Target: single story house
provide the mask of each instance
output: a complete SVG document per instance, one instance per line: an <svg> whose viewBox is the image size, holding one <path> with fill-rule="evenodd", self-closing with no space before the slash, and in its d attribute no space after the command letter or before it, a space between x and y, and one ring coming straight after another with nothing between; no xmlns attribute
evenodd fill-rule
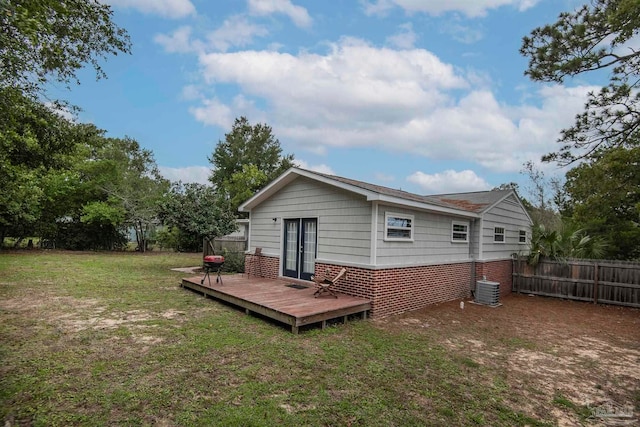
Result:
<svg viewBox="0 0 640 427"><path fill-rule="evenodd" d="M343 266L348 269L347 277L336 285L339 292L370 299L372 304L371 316L380 317L420 308L430 304L468 297L479 278L499 282L501 294L510 293L512 282L512 255L528 253L532 221L514 190L490 191L424 196L350 179L292 167L240 206L240 211L249 213L249 237L246 257L248 273L273 278L290 278L309 281L312 275L335 275ZM255 249L261 248L258 260Z"/></svg>

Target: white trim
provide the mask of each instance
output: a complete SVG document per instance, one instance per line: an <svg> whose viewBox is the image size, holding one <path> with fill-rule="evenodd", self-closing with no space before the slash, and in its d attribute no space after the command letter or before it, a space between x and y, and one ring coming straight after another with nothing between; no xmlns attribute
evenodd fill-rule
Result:
<svg viewBox="0 0 640 427"><path fill-rule="evenodd" d="M414 242L415 226L415 215L407 214L385 211L384 224L384 229L383 240L385 241ZM411 222L409 227L394 226L390 227L388 225L388 217L403 219L407 219ZM409 230L409 238L397 237L388 237L389 228L397 230Z"/></svg>
<svg viewBox="0 0 640 427"><path fill-rule="evenodd" d="M371 216L370 245L370 264L375 265L377 261L377 231L378 209L378 204L377 200L372 202Z"/></svg>
<svg viewBox="0 0 640 427"><path fill-rule="evenodd" d="M248 227L247 234L248 232L247 239L247 249L246 253L249 253L251 249L251 235L252 237L251 229L252 225L251 224L251 219L252 213L253 212L249 211Z"/></svg>
<svg viewBox="0 0 640 427"><path fill-rule="evenodd" d="M463 221L455 220L455 219L451 221L451 229L450 227L451 232L450 236L452 244L453 243L464 243L469 244L470 240L470 222L468 221ZM464 233L466 237L464 240L457 239L454 239L454 226L456 225L462 226L466 227L466 231L462 232L459 231L455 232L456 233Z"/></svg>
<svg viewBox="0 0 640 427"><path fill-rule="evenodd" d="M481 215L476 213L433 205L426 203L408 200L385 195L379 194L375 194L375 196L366 198L369 201L379 201L384 203L393 204L404 207L412 208L420 210L442 213L468 218L477 218Z"/></svg>
<svg viewBox="0 0 640 427"><path fill-rule="evenodd" d="M353 262L348 262L336 260L316 259L316 263L338 265L348 267L361 268L371 270L382 270L412 267L425 267L441 265L462 264L470 263L474 261L478 262L478 260L474 260L471 258L460 260L450 260L414 263L390 264L376 265Z"/></svg>
<svg viewBox="0 0 640 427"><path fill-rule="evenodd" d="M404 207L449 214L469 218L477 218L481 216L480 214L452 208L443 207L423 202L414 201L382 194L336 180L294 167L289 169L237 208L241 212L247 212L268 198L273 194L294 180L299 176L301 176L366 197L366 201L377 201L395 204Z"/></svg>
<svg viewBox="0 0 640 427"><path fill-rule="evenodd" d="M519 229L518 232L518 244L525 245L529 243L529 239L527 229ZM524 233L525 241L523 242L520 240L521 234L523 231Z"/></svg>
<svg viewBox="0 0 640 427"><path fill-rule="evenodd" d="M482 259L483 257L483 246L484 240L483 236L484 230L484 218L481 217L479 222L478 237L478 259Z"/></svg>
<svg viewBox="0 0 640 427"><path fill-rule="evenodd" d="M504 226L494 226L493 229L493 243L503 244L506 243L506 227ZM502 235L502 240L496 240L496 236L499 236L497 235ZM497 233L497 229L502 229L502 233Z"/></svg>

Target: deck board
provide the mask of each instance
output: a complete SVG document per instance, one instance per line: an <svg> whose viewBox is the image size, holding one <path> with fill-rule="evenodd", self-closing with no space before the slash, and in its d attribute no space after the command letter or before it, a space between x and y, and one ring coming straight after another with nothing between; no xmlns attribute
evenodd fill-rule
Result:
<svg viewBox="0 0 640 427"><path fill-rule="evenodd" d="M327 320L360 313L364 319L371 308L371 302L366 299L338 293L338 299L328 295L314 298L315 287L311 286L305 289L297 289L286 286L294 281L247 277L241 274L223 276L223 284L215 283L215 277L209 282L200 283L202 276L193 276L182 279L182 286L202 293L206 296L225 301L232 304L260 314L291 326L292 332L297 333L300 326L316 323L324 324Z"/></svg>

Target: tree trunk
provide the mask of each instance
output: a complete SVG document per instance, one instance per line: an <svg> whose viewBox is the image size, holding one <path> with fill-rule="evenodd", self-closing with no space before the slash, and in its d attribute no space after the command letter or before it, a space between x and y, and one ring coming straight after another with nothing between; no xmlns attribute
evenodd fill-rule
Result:
<svg viewBox="0 0 640 427"><path fill-rule="evenodd" d="M15 249L18 248L24 238L25 237L19 237L14 244L13 248Z"/></svg>

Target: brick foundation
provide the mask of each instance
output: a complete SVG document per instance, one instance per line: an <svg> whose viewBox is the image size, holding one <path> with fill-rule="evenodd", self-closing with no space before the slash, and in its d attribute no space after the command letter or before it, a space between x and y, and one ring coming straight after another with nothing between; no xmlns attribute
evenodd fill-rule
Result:
<svg viewBox="0 0 640 427"><path fill-rule="evenodd" d="M500 297L510 294L512 290L512 260L508 260L491 261L479 263L481 262L476 262L476 280L482 280L485 276L487 280L501 283L500 284Z"/></svg>
<svg viewBox="0 0 640 427"><path fill-rule="evenodd" d="M245 255L245 272L250 276L264 277L267 278L276 279L280 276L279 271L279 258L270 256L260 255L258 256L251 253Z"/></svg>
<svg viewBox="0 0 640 427"><path fill-rule="evenodd" d="M431 304L469 297L472 284L472 263L467 262L449 264L381 269L377 270L347 266L347 276L336 284L336 290L343 293L369 299L372 303L371 317L382 317L422 308ZM486 262L475 262L475 279L479 280L485 275L487 280L499 282L501 297L511 292L512 284L512 268L511 259ZM281 276L279 269L279 259L275 257L245 254L245 271L250 275L275 279ZM315 273L317 277L333 277L342 269L341 265L333 264L315 263Z"/></svg>
<svg viewBox="0 0 640 427"><path fill-rule="evenodd" d="M470 295L471 271L471 263L459 263L439 265L395 268L376 270L349 267L347 277L336 285L337 291L352 295L367 298L372 301L371 317L383 317L421 308L431 304L467 297ZM329 277L336 274L342 266L317 263L316 268L316 275L323 277L326 269L330 270Z"/></svg>

